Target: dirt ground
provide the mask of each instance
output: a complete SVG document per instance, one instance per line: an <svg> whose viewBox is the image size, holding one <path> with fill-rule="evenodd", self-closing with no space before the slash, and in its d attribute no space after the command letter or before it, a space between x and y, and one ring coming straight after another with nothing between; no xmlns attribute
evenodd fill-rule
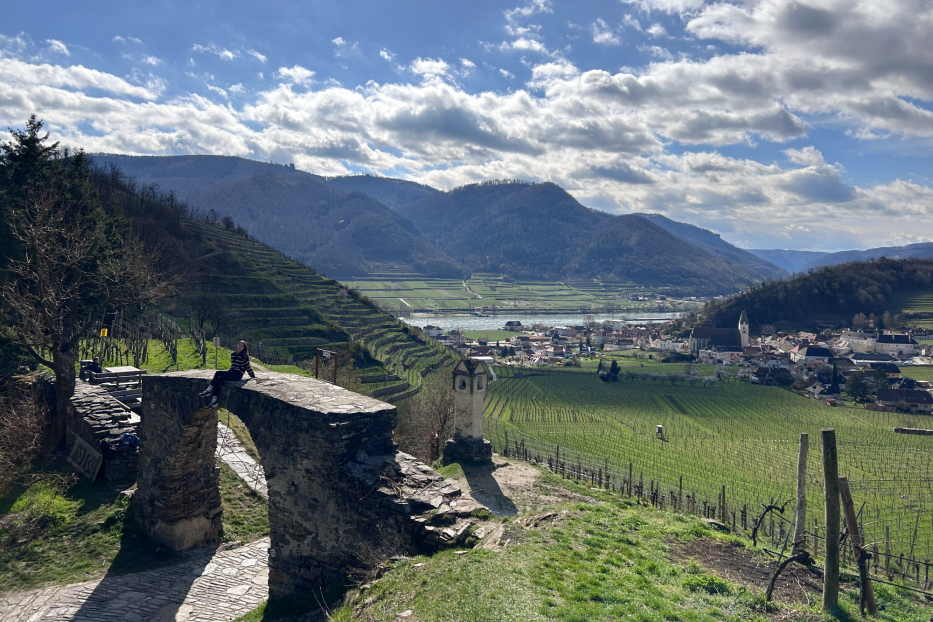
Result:
<svg viewBox="0 0 933 622"><path fill-rule="evenodd" d="M775 565L746 547L718 540L700 538L687 543L677 542L671 544L672 557L683 562L696 561L709 572L729 581L747 588L762 591L767 588ZM791 564L785 568L775 585L774 598L777 602L807 604L822 601L822 578L799 564Z"/></svg>
<svg viewBox="0 0 933 622"><path fill-rule="evenodd" d="M496 517L517 516L533 512L539 512L549 506L574 501L595 502L592 498L577 494L559 487L555 488L540 482L541 471L527 464L495 457L491 466L462 466L464 474L457 482L465 494L486 506Z"/></svg>

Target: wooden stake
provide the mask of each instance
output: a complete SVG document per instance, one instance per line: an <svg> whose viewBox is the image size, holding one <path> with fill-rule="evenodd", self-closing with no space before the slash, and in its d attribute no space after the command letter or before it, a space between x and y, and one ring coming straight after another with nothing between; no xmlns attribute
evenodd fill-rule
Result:
<svg viewBox="0 0 933 622"><path fill-rule="evenodd" d="M821 433L824 477L825 529L825 563L822 611L825 612L836 609L838 605L839 577L839 549L840 507L839 500L837 451L835 429L823 429Z"/></svg>
<svg viewBox="0 0 933 622"><path fill-rule="evenodd" d="M794 529L792 556L805 549L806 493L806 480L808 445L808 433L801 433L800 440L798 460L797 481L797 494L795 524L795 531Z"/></svg>
<svg viewBox="0 0 933 622"><path fill-rule="evenodd" d="M859 575L860 599L860 609L863 614L867 610L868 615L874 616L878 613L873 590L868 573L867 561L869 556L864 547L859 528L855 510L846 476L840 476L838 480L839 492L844 513L846 526L856 559Z"/></svg>

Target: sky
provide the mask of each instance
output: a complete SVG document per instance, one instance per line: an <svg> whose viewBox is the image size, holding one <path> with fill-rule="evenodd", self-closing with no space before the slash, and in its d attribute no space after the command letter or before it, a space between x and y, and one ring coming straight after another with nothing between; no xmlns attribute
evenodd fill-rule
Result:
<svg viewBox="0 0 933 622"><path fill-rule="evenodd" d="M370 0L334 2L153 1L6 3L0 34L0 141L35 112L61 144L96 152L150 155L221 154L289 164L322 175L369 173L412 180L444 190L491 178L557 182L584 205L614 213L653 212L713 230L740 247L831 251L933 241L933 2L929 0L737 0L729 3L698 0L541 0L449 2Z"/></svg>

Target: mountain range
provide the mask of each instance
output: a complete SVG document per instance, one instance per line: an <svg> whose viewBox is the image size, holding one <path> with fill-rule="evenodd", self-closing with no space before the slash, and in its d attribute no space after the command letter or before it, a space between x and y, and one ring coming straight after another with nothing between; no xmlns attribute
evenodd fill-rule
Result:
<svg viewBox="0 0 933 622"><path fill-rule="evenodd" d="M393 265L426 276L460 277L475 271L489 271L527 279L551 279L577 275L596 275L647 286L666 287L706 294L731 293L759 281L787 276L786 270L726 242L712 232L653 214L614 215L584 207L560 187L552 183L482 182L444 192L409 181L368 176L322 177L281 165L222 156L133 156L98 154L93 157L99 167L115 166L141 184L157 184L164 191L173 190L203 214L213 210L217 216L230 216L256 238L325 274L339 278L364 277Z"/></svg>

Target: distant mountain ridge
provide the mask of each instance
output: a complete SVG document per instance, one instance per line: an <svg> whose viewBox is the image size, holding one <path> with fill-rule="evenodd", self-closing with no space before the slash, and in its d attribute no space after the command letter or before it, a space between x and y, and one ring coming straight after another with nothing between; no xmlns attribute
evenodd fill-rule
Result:
<svg viewBox="0 0 933 622"><path fill-rule="evenodd" d="M142 184L157 183L163 191L172 190L204 213L211 209L219 216L230 216L256 238L327 275L344 279L382 273L387 268L410 270L425 276L461 277L472 271L488 271L520 278L549 279L583 275L598 275L652 287L671 287L678 291L708 294L732 293L759 281L787 276L785 270L731 245L712 232L651 214L617 216L585 207L556 184L513 181L495 181L472 184L444 192L409 181L365 175L326 178L281 165L222 156L131 156L99 154L93 156L99 166L115 165Z"/></svg>
<svg viewBox="0 0 933 622"><path fill-rule="evenodd" d="M180 156L160 157L114 156L99 154L93 157L98 166L115 165L142 184L156 183L165 191L171 189L204 213L213 210L219 216L229 215L257 239L297 260L314 266L320 273L343 278L367 275L384 263L407 266L422 275L455 278L465 276L463 267L424 241L417 229L407 220L368 195L352 188L368 186L400 203L413 197L430 195L432 189L410 182L365 176L329 179L280 165L220 156Z"/></svg>
<svg viewBox="0 0 933 622"><path fill-rule="evenodd" d="M827 252L817 251L807 251L780 249L746 249L748 253L751 253L776 265L791 273L799 272L803 270L805 265L827 255Z"/></svg>
<svg viewBox="0 0 933 622"><path fill-rule="evenodd" d="M690 234L683 233L679 236L641 215L614 215L584 207L565 191L554 183L483 182L440 193L400 208L399 212L413 222L431 243L476 271L492 271L523 278L553 278L583 274L610 276L646 285L688 288L709 293L736 291L749 283L787 274L754 256L742 263L742 251L722 241L697 242L689 236L719 238L714 234L684 224ZM680 224L667 221L670 227Z"/></svg>
<svg viewBox="0 0 933 622"><path fill-rule="evenodd" d="M864 250L854 250L829 253L813 260L802 266L801 271L856 261L870 261L884 257L888 259L902 259L913 258L924 259L933 258L933 243L918 243L909 245L894 247L881 247Z"/></svg>
<svg viewBox="0 0 933 622"><path fill-rule="evenodd" d="M757 280L789 276L789 272L773 262L748 251L734 246L722 239L720 235L693 225L677 222L659 214L638 213L637 215L648 220L670 232L682 240L695 245L721 258L728 263L743 266L755 275Z"/></svg>

